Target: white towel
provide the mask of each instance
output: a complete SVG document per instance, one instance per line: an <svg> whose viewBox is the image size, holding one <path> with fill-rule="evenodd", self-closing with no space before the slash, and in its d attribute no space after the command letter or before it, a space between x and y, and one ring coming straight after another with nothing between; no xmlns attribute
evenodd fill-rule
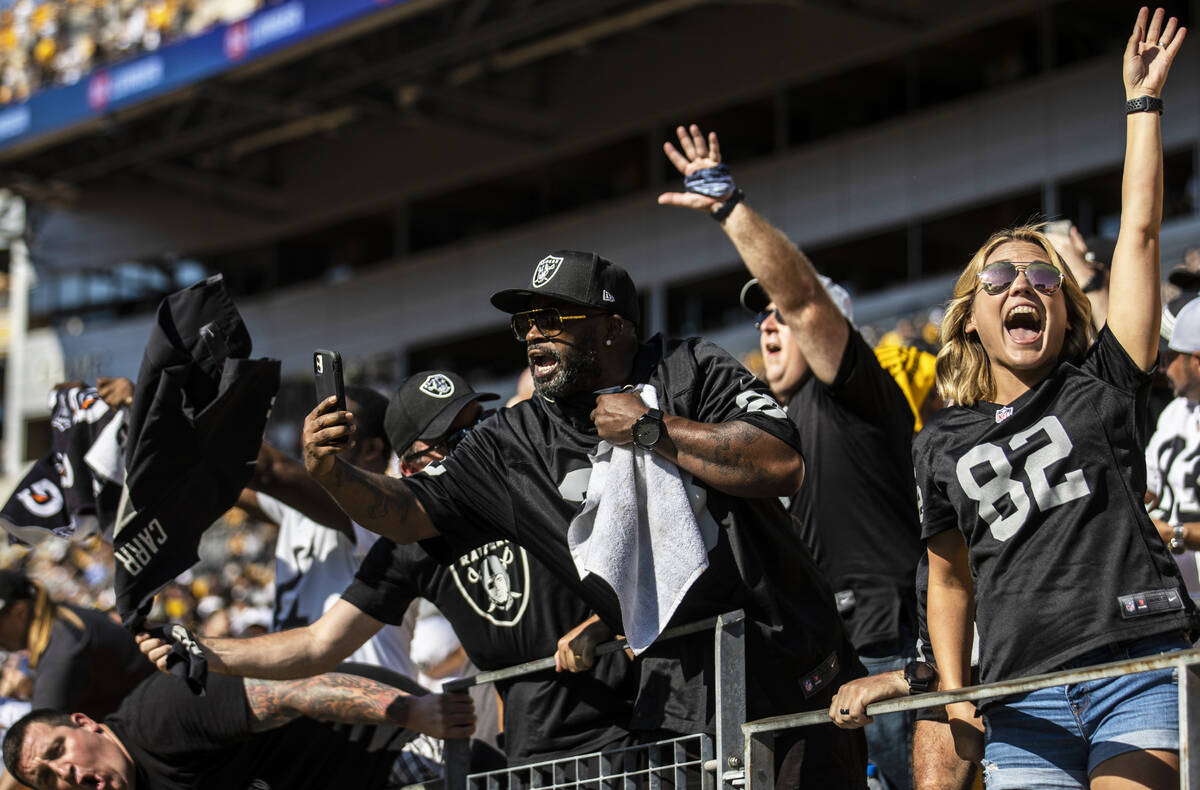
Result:
<svg viewBox="0 0 1200 790"><path fill-rule="evenodd" d="M692 483L691 476L655 453L632 445L617 448L602 440L589 457L593 466L583 507L567 529L568 544L581 579L593 572L606 581L617 594L628 644L635 654L643 651L660 635L695 579L708 567L708 552L716 543L718 527L707 510L705 491ZM646 406L657 408L655 387L647 385L636 388Z"/></svg>

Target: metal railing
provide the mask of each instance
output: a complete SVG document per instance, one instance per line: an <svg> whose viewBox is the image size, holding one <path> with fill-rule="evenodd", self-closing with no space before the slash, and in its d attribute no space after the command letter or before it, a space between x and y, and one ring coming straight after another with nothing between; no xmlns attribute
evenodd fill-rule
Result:
<svg viewBox="0 0 1200 790"><path fill-rule="evenodd" d="M600 789L700 787L704 790L735 788L755 790L774 787L774 736L781 731L820 724L832 726L826 708L746 722L745 681L745 615L739 610L663 631L660 641L712 630L714 635L715 737L695 735L638 746L579 755L484 773L468 774L469 743L464 739L444 742L444 790L516 790L520 788L593 788ZM1200 759L1192 760L1193 740L1200 750L1200 650L1195 649L968 687L949 692L936 692L890 699L867 706L869 716L1009 696L1045 688L1163 669L1177 669L1180 740L1181 790L1200 790ZM445 691L464 692L471 687L555 668L554 656L446 683ZM598 646L598 657L625 648L623 639Z"/></svg>

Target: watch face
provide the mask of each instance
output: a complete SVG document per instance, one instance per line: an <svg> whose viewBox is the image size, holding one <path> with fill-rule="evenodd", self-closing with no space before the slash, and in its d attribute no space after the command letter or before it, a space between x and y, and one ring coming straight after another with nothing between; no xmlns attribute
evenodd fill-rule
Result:
<svg viewBox="0 0 1200 790"><path fill-rule="evenodd" d="M648 449L654 445L659 439L661 431L661 425L658 421L651 418L641 417L634 427L634 437L635 441L638 445Z"/></svg>

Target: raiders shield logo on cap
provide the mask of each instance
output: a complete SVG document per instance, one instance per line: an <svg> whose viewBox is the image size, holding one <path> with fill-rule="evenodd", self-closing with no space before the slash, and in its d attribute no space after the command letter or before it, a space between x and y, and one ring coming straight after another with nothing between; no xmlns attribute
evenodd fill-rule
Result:
<svg viewBox="0 0 1200 790"><path fill-rule="evenodd" d="M450 567L451 574L460 592L474 611L493 625L503 627L513 627L520 621L529 603L528 574L528 558L524 549L504 540L486 544L458 558Z"/></svg>
<svg viewBox="0 0 1200 790"><path fill-rule="evenodd" d="M547 256L539 262L535 270L531 284L533 288L538 288L542 287L552 280L559 270L563 262L563 258L558 256Z"/></svg>
<svg viewBox="0 0 1200 790"><path fill-rule="evenodd" d="M455 390L454 384L449 378L440 373L431 375L420 385L419 390L423 393L431 397L438 398L447 398L453 395Z"/></svg>

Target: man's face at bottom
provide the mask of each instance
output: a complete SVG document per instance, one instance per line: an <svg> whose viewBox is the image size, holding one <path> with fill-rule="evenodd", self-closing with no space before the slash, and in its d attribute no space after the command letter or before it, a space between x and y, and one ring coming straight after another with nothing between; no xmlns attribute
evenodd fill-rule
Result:
<svg viewBox="0 0 1200 790"><path fill-rule="evenodd" d="M43 723L32 723L26 731L19 763L21 778L39 790L56 790L70 788L91 788L97 790L124 790L132 786L134 773L131 761L114 737L101 730L97 724L82 714L72 714L82 726L76 727L65 725L51 727Z"/></svg>

